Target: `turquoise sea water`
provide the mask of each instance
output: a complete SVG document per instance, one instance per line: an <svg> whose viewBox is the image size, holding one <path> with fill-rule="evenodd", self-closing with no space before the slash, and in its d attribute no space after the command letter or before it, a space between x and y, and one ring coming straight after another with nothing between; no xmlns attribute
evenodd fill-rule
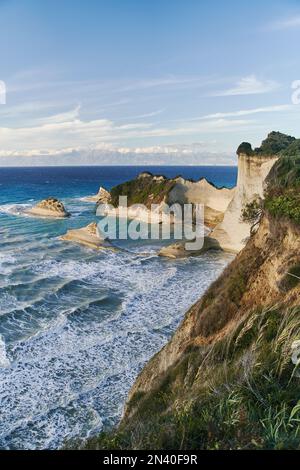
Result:
<svg viewBox="0 0 300 470"><path fill-rule="evenodd" d="M120 416L128 390L145 362L166 343L186 311L223 269L232 257L221 253L210 253L194 259L170 261L156 256L160 243L136 242L130 246L131 252L95 252L89 249L61 241L58 237L70 228L84 226L95 219L93 204L83 201L82 197L96 193L100 185L109 187L135 177L142 169L173 177L179 174L196 179L204 176L218 186L234 186L236 179L236 167L174 167L158 168L110 167L0 169L0 444L0 448L21 449L58 448L68 439L85 437L98 432L105 426L115 423ZM59 197L71 213L71 218L64 220L39 219L26 216L22 211L47 196Z"/></svg>

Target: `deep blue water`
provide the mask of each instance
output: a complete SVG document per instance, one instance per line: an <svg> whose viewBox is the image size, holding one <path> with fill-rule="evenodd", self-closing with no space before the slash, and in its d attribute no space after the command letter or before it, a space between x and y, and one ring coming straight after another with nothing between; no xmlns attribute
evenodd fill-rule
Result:
<svg viewBox="0 0 300 470"><path fill-rule="evenodd" d="M149 171L155 174L162 174L168 177L174 177L180 175L186 178L197 180L203 177L217 186L233 187L236 183L237 171L237 167L204 166L200 167L181 167L177 166L161 167L132 167L128 166L118 167L45 167L23 168L0 168L1 200L5 199L5 202L20 202L27 201L29 196L35 200L43 198L53 194L58 198L62 198L66 197L66 184L68 189L67 197L78 197L83 196L90 192L96 193L100 185L105 186L108 190L113 186L125 181L135 178L142 171Z"/></svg>
<svg viewBox="0 0 300 470"><path fill-rule="evenodd" d="M100 185L108 187L133 178L141 171L147 170L155 173L197 179L204 176L218 186L234 186L236 178L236 168L230 167L101 167L54 168L0 168L0 448L34 449L39 448L58 448L67 439L75 437L83 438L118 420L128 391L140 369L150 357L164 345L187 310L225 267L232 256L220 253L208 253L199 258L171 261L157 257L158 245L150 242L131 246L132 252L95 252L89 249L61 241L58 237L72 227L84 226L95 219L93 204L83 201L82 197L96 193ZM63 220L42 219L25 216L24 210L47 196L59 197L71 213L71 218Z"/></svg>

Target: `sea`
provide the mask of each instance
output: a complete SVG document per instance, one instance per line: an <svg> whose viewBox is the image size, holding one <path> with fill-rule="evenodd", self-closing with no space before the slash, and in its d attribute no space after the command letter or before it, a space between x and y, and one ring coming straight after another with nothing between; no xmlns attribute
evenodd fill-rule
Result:
<svg viewBox="0 0 300 470"><path fill-rule="evenodd" d="M83 440L115 425L120 418L127 394L137 375L148 360L166 344L187 311L231 260L233 255L213 251L196 258L173 260L157 257L160 241L130 241L130 250L98 252L69 242L62 241L59 237L71 228L78 228L96 220L94 204L85 201L83 197L97 193L99 185L109 189L115 185L134 178L143 170L172 177L179 175L196 180L204 177L218 187L233 187L236 183L237 167L62 167L0 168L0 449L57 449L79 440ZM50 196L59 198L71 214L71 218L58 220L29 217L24 211L39 201Z"/></svg>

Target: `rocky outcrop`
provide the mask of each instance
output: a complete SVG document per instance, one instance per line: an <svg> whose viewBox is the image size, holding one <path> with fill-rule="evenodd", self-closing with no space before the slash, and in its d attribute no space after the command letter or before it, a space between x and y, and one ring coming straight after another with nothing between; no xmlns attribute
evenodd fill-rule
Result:
<svg viewBox="0 0 300 470"><path fill-rule="evenodd" d="M100 186L100 187L97 194L90 196L85 197L82 199L88 202L95 202L98 204L106 204L110 202L111 195L110 194L106 189Z"/></svg>
<svg viewBox="0 0 300 470"><path fill-rule="evenodd" d="M278 157L276 156L265 156L249 155L241 152L238 156L238 177L236 190L233 198L225 212L223 220L215 227L210 236L217 241L223 250L237 253L244 247L250 235L251 223L243 220L242 214L247 204L251 203L257 199L262 199L264 194L265 180Z"/></svg>
<svg viewBox="0 0 300 470"><path fill-rule="evenodd" d="M218 188L204 178L203 178L198 181L191 181L179 177L175 179L175 184L168 194L167 202L171 205L174 203L185 204L185 203L202 204L204 205L204 211L205 225L209 227L213 227L223 219L224 213L226 210L235 193L235 188L230 189L228 188Z"/></svg>
<svg viewBox="0 0 300 470"><path fill-rule="evenodd" d="M173 259L189 257L190 256L198 256L210 250L219 250L220 247L217 241L209 237L204 237L203 247L199 250L187 250L185 242L178 242L164 247L160 250L158 254L159 256Z"/></svg>
<svg viewBox="0 0 300 470"><path fill-rule="evenodd" d="M238 159L238 179L235 194L224 215L223 221L218 224L210 235L219 242L222 249L237 253L244 247L250 235L251 227L251 222L246 221L243 216L243 211L249 205L264 198L264 190L266 186L266 180L277 159L287 151L292 155L297 151L297 142L294 137L278 132L273 131L269 133L266 139L262 141L261 146L253 150L251 144L244 142L239 146L237 151Z"/></svg>
<svg viewBox="0 0 300 470"><path fill-rule="evenodd" d="M73 229L69 230L65 235L61 236L62 240L68 241L76 243L95 249L99 250L106 249L112 249L111 245L107 239L101 234L95 222L84 227L77 229Z"/></svg>
<svg viewBox="0 0 300 470"><path fill-rule="evenodd" d="M150 222L150 209L153 204L158 206L151 220L153 222L169 220L168 211L168 206L175 204L181 205L191 203L204 205L204 221L206 226L213 227L223 219L223 215L234 195L236 189L221 188L217 188L205 179L194 181L188 180L178 177L169 179L162 175L153 175L148 172L143 172L135 179L112 188L110 202L114 207L118 207L119 196L127 196L128 210L128 217ZM142 209L135 206L140 205L146 206Z"/></svg>
<svg viewBox="0 0 300 470"><path fill-rule="evenodd" d="M50 197L40 202L34 207L27 211L28 214L41 217L62 218L69 217L70 215L66 210L62 202L55 198Z"/></svg>

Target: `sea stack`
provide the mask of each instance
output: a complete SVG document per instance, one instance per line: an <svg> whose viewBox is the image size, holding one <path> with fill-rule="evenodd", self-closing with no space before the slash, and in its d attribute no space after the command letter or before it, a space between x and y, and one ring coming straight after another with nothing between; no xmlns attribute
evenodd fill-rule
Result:
<svg viewBox="0 0 300 470"><path fill-rule="evenodd" d="M94 222L86 226L78 229L74 229L68 230L66 234L60 237L62 240L69 241L87 246L87 247L95 249L100 249L111 248L111 244L109 242L99 230L96 223Z"/></svg>
<svg viewBox="0 0 300 470"><path fill-rule="evenodd" d="M83 200L90 202L95 202L98 204L102 203L103 204L109 203L111 196L109 192L104 188L100 186L100 187L97 194L90 196L84 197Z"/></svg>
<svg viewBox="0 0 300 470"><path fill-rule="evenodd" d="M71 216L66 210L62 202L57 199L53 197L48 198L43 200L31 209L27 211L28 214L41 217L52 218L63 218Z"/></svg>

